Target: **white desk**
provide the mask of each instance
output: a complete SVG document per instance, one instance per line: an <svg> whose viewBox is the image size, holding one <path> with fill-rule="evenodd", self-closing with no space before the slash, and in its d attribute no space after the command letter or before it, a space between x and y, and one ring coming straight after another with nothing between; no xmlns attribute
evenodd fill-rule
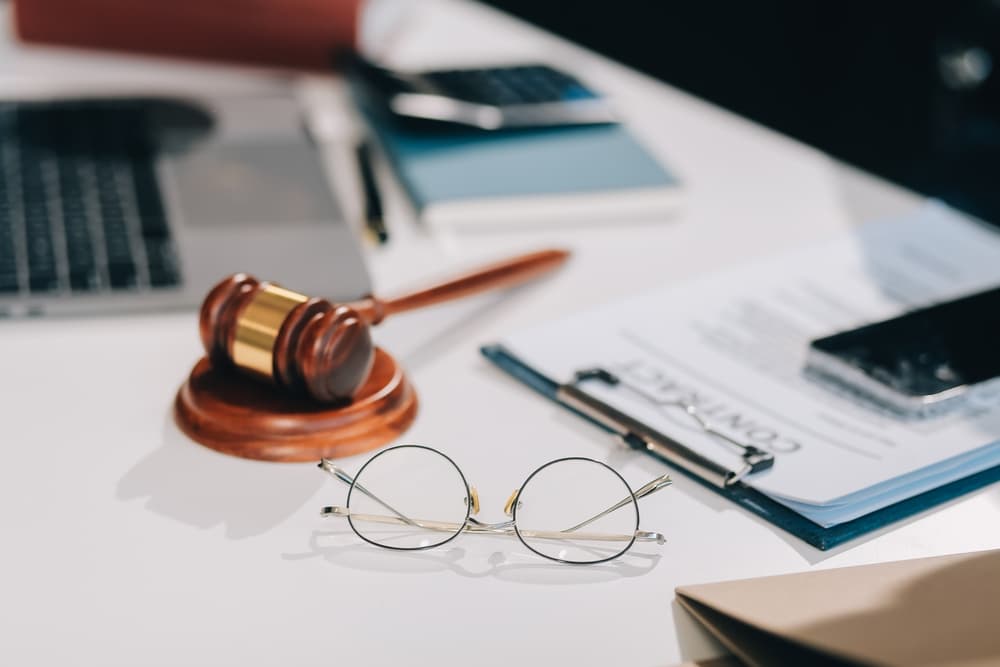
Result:
<svg viewBox="0 0 1000 667"><path fill-rule="evenodd" d="M0 663L134 665L522 664L665 665L723 652L673 601L673 588L682 584L1000 547L1000 487L989 488L830 552L816 551L683 478L641 505L643 528L664 531L670 539L655 559L630 559L602 566L569 567L543 561L514 540L465 535L443 549L406 555L369 547L347 532L318 518L319 506L343 500L346 490L309 465L276 465L227 458L193 444L180 435L170 418L173 393L200 352L193 313L65 321L4 322L0 328L0 414L3 420L0 493ZM393 55L412 64L513 56L548 58L573 69L616 97L633 130L688 184L684 211L671 222L642 225L623 219L599 225L441 236L421 231L398 215L390 221L392 245L368 253L377 285L384 292L509 252L555 244L571 247L576 256L561 273L528 288L398 318L377 331L377 341L401 357L421 395L421 414L404 441L430 444L450 453L480 490L486 520L501 516L503 500L536 465L561 455L586 455L611 462L634 484L663 471L659 463L615 450L604 435L539 399L480 359L477 347L520 327L631 293L639 285L675 281L831 234L867 218L915 207L917 199L833 162L819 153L481 7L426 2L422 15ZM79 85L185 82L197 69L16 47L0 45L0 83L8 87L67 77ZM196 82L256 85L251 75L212 69L197 74ZM390 201L390 214L402 208L398 195ZM364 456L343 463L355 470Z"/></svg>

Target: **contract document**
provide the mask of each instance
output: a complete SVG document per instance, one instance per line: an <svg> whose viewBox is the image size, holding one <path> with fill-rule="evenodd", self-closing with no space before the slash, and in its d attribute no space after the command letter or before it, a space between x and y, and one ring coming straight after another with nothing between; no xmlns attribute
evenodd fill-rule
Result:
<svg viewBox="0 0 1000 667"><path fill-rule="evenodd" d="M838 524L1000 464L1000 405L984 400L939 417L906 421L855 397L829 389L803 373L810 340L1000 284L1000 233L933 204L904 219L870 223L824 242L688 283L663 287L507 337L500 344L514 359L556 383L570 382L579 369L601 367L613 372L627 386L586 383L587 392L710 459L735 470L741 467L740 453L721 437L706 432L678 405L693 405L723 436L774 453L773 467L744 477L742 482L825 528Z"/></svg>

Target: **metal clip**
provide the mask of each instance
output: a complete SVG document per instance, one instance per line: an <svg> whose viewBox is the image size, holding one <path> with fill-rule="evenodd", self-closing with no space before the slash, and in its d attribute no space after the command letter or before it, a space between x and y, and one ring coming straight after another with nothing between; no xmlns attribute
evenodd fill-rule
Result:
<svg viewBox="0 0 1000 667"><path fill-rule="evenodd" d="M625 383L616 375L605 369L597 367L576 372L572 382L558 386L556 393L557 400L603 426L614 433L618 442L627 447L652 453L708 482L720 487L727 487L741 482L746 476L773 467L774 457L772 453L734 439L714 429L709 421L697 412L697 408L689 403L676 402L669 405L681 409L695 420L706 433L719 437L727 444L737 447L742 451L743 467L736 471L731 470L692 450L671 437L656 430L583 391L578 385L583 382L596 380L611 386L624 386L648 400L654 400L640 389Z"/></svg>

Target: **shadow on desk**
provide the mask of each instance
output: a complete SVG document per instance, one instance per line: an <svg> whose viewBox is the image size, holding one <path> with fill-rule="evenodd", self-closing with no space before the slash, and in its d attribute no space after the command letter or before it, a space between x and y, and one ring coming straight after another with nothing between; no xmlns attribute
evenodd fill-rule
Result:
<svg viewBox="0 0 1000 667"><path fill-rule="evenodd" d="M311 464L281 464L247 460L221 454L195 444L180 432L169 415L164 422L162 446L141 460L122 477L117 488L117 498L127 501L144 499L147 510L200 529L214 529L221 526L228 539L242 539L262 534L280 523L302 507L319 489L324 481Z"/></svg>
<svg viewBox="0 0 1000 667"><path fill-rule="evenodd" d="M179 431L168 412L163 425L163 444L128 471L118 484L116 497L127 502L145 498L145 507L150 511L200 529L213 529L221 525L228 539L242 539L262 534L279 524L301 508L323 485L325 478L316 472L314 464L294 464L253 461L221 454L195 444ZM428 327L425 336L413 336L413 320L422 316L415 313L402 328L388 325L379 334L379 341L389 339L390 349L403 351L401 357L410 371L452 349L460 340L468 340L471 331L488 317L497 317L503 308L512 308L527 286L486 296L465 305L439 309L426 315L435 326Z"/></svg>
<svg viewBox="0 0 1000 667"><path fill-rule="evenodd" d="M334 531L314 531L310 536L307 550L299 553L287 553L282 556L285 561L294 561L321 558L339 566L368 571L403 574L449 571L467 578L493 577L513 583L551 585L583 585L645 575L653 570L662 558L660 553L644 553L635 548L616 560L600 564L577 566L552 562L532 554L518 553L524 547L517 541L506 537L478 535L469 537L478 541L481 546L491 541L502 547L491 552L473 547L467 550L464 546L451 546L424 551L393 551L358 542L353 532L348 530Z"/></svg>

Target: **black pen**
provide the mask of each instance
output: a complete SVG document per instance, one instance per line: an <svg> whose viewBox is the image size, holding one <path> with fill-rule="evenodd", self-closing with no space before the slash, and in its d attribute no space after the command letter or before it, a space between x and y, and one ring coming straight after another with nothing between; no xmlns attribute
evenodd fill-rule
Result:
<svg viewBox="0 0 1000 667"><path fill-rule="evenodd" d="M364 215L366 227L379 244L385 244L388 240L388 232L384 224L382 204L372 165L371 154L371 146L369 141L365 139L359 142L356 147L356 156L364 197Z"/></svg>

